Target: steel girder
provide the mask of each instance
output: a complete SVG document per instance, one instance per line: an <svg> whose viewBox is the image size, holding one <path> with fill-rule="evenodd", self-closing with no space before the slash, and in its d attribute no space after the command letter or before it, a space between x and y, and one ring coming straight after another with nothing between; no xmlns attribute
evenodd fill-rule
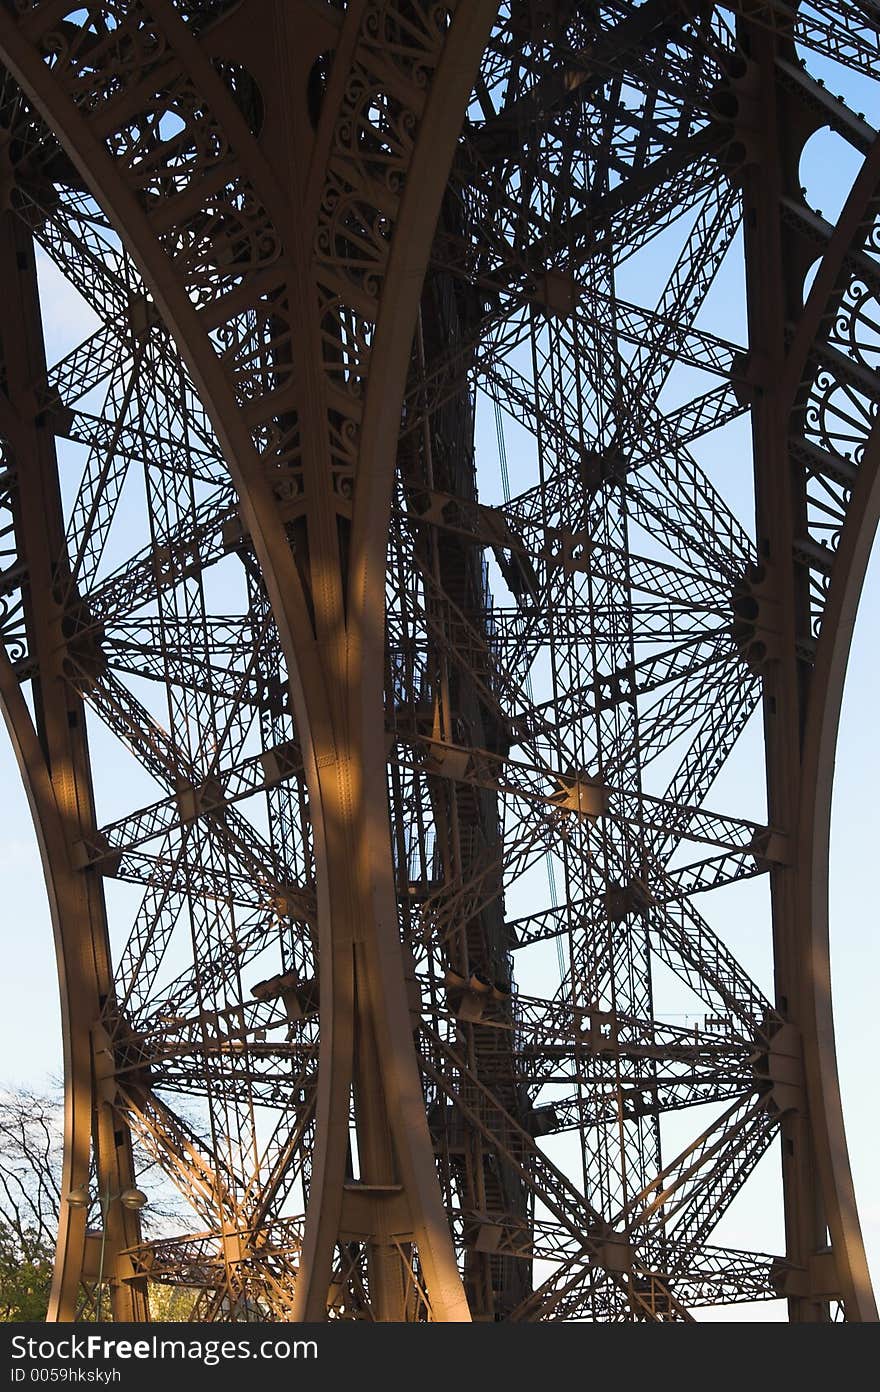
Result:
<svg viewBox="0 0 880 1392"><path fill-rule="evenodd" d="M91 1190L93 1210L63 1206L51 1318L86 1315L108 1283L115 1318L146 1318L149 1280L190 1292L196 1319L689 1319L703 1305L785 1297L793 1320L876 1318L847 1162L834 1058L827 934L827 856L834 741L850 634L878 511L876 315L880 144L870 121L812 77L805 56L871 76L880 28L873 6L769 3L353 0L183 4L175 0L17 1L0 9L4 193L3 604L2 699L39 833L59 948L67 1077L65 1195ZM712 1231L780 1134L785 1251L775 1256L712 1244ZM707 917L742 880L768 881L775 981L761 988ZM89 304L96 326L84 343L46 368L33 257L36 242ZM758 703L763 703L767 809L726 816L704 805ZM828 127L863 163L833 225L804 202L799 159L809 136ZM118 1196L135 1182L138 1148L158 1164L195 1212L191 1230L147 1240ZM698 453L708 436L743 453L742 416L752 425L757 529L713 487ZM708 311L743 246L741 342ZM474 422L494 402L502 490ZM134 755L130 775L109 786L107 732ZM141 887L131 932L114 937L123 884ZM703 1025L677 1026L674 1007L697 1001ZM74 490L63 511L61 482L79 459Z"/></svg>

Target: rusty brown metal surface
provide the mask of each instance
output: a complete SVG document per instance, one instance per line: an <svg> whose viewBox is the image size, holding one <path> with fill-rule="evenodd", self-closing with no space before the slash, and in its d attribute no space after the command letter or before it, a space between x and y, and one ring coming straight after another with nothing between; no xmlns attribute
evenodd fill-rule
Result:
<svg viewBox="0 0 880 1392"><path fill-rule="evenodd" d="M873 81L880 56L880 12L873 3L675 0L458 0L9 0L0 9L1 536L0 695L40 841L58 948L67 1085L64 1194L51 1318L148 1319L150 1282L175 1286L194 1320L689 1321L726 1304L782 1300L792 1321L876 1320L849 1169L836 1071L828 957L827 868L834 743L852 625L877 519L880 137L821 73ZM778 1151L779 1251L728 1246L719 1227L770 1149ZM828 221L804 199L802 152L826 128L861 166L839 216ZM38 293L35 254L51 259L92 315L84 342L47 364L53 303ZM140 1154L154 1162L191 1214L176 1231L145 1237L130 1198ZM753 886L772 981L738 960L736 886ZM745 793L722 811L745 737L753 749Z"/></svg>

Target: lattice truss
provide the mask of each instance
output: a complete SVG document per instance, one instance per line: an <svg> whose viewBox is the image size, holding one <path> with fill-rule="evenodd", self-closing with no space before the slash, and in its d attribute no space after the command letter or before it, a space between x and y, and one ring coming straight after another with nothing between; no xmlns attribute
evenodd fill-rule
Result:
<svg viewBox="0 0 880 1392"><path fill-rule="evenodd" d="M781 639L754 533L748 420L758 393L746 314L741 195L749 129L740 21L790 31L784 4L674 5L593 3L502 3L461 134L424 287L401 428L387 567L386 728L389 821L412 1014L439 1180L472 1312L491 1319L684 1319L698 1307L777 1298L787 1290L783 1256L729 1248L712 1235L798 1101L789 1031L772 989L737 960L738 904L764 917L769 958L769 898L730 889L787 862L790 827L769 825L759 797L746 816L721 810L743 787L722 773L749 728L752 787L763 785L755 711ZM290 1318L314 1151L321 970L308 796L276 621L219 443L193 383L128 251L55 137L7 75L0 100L3 176L10 237L76 290L93 318L86 339L47 367L33 347L27 373L43 440L55 440L65 518L51 567L65 609L63 678L87 709L97 813L95 830L77 842L81 873L101 878L108 905L115 980L100 1023L115 1061L114 1108L193 1212L180 1231L134 1245L133 1270L192 1293L192 1319ZM839 537L876 412L880 230L869 199L829 294L790 425L792 454L804 466L805 508L796 546L808 603L798 637L799 661L811 664ZM220 160L195 93L145 83L114 117L112 68L149 8L127 3L52 4L16 6L35 21L52 9L42 51L105 115L102 136L161 212L195 161ZM785 79L810 131L826 125L859 157L872 147L871 114L853 109L877 72L880 14L875 4L817 0L798 12ZM2 420L2 639L32 709L40 711L40 665L31 639L29 579L19 540L21 456ZM248 257L268 259L258 214L241 186L239 243L211 207L167 230L197 306ZM214 329L215 348L237 364L245 400L280 391L291 353L282 322L246 306ZM339 1242L328 1304L337 1318L371 1318L366 1244ZM280 411L254 431L291 497L298 491L298 420ZM804 271L824 253L835 227L801 197L785 206ZM345 376L369 348L370 319L331 299ZM413 1319L432 1316L417 1251L399 1243ZM242 69L223 76L246 116L261 99ZM380 161L392 115L376 106L366 116ZM197 33L226 7L177 5ZM3 414L21 411L6 370ZM357 1175L356 1110L352 1110L350 1174Z"/></svg>

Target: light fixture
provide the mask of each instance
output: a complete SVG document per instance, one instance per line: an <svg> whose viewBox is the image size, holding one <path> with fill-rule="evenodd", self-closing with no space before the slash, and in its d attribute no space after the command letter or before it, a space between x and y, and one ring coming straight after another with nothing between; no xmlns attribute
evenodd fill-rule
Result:
<svg viewBox="0 0 880 1392"><path fill-rule="evenodd" d="M148 1204L148 1198L146 1194L138 1188L133 1187L125 1189L120 1195L120 1203L129 1210L140 1211Z"/></svg>
<svg viewBox="0 0 880 1392"><path fill-rule="evenodd" d="M67 1196L66 1201L71 1208L78 1209L88 1208L90 1200L89 1192L87 1186L80 1186L70 1191Z"/></svg>

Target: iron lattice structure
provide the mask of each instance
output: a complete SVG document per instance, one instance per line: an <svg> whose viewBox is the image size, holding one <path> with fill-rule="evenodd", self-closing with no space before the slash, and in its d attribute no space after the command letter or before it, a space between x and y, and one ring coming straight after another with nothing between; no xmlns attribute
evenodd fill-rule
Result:
<svg viewBox="0 0 880 1392"><path fill-rule="evenodd" d="M90 1317L105 1290L116 1319L147 1319L150 1280L190 1292L193 1319L688 1320L702 1307L784 1297L792 1320L875 1319L844 1142L830 1011L826 885L833 750L849 640L879 505L880 138L846 91L871 94L880 55L880 7L872 0L444 0L5 0L1 7L2 701L40 837L58 949L66 1066L65 1194L50 1318ZM774 1141L782 1157L777 1252L726 1247L721 1219ZM137 1182L135 1154L156 1160L193 1210L180 1233L147 1240L119 1195ZM53 264L89 307L89 336L48 364L37 277ZM857 172L837 217L809 207L800 170L807 141L827 130ZM731 774L744 739L753 753L746 790ZM737 959L748 933L765 956Z"/></svg>

